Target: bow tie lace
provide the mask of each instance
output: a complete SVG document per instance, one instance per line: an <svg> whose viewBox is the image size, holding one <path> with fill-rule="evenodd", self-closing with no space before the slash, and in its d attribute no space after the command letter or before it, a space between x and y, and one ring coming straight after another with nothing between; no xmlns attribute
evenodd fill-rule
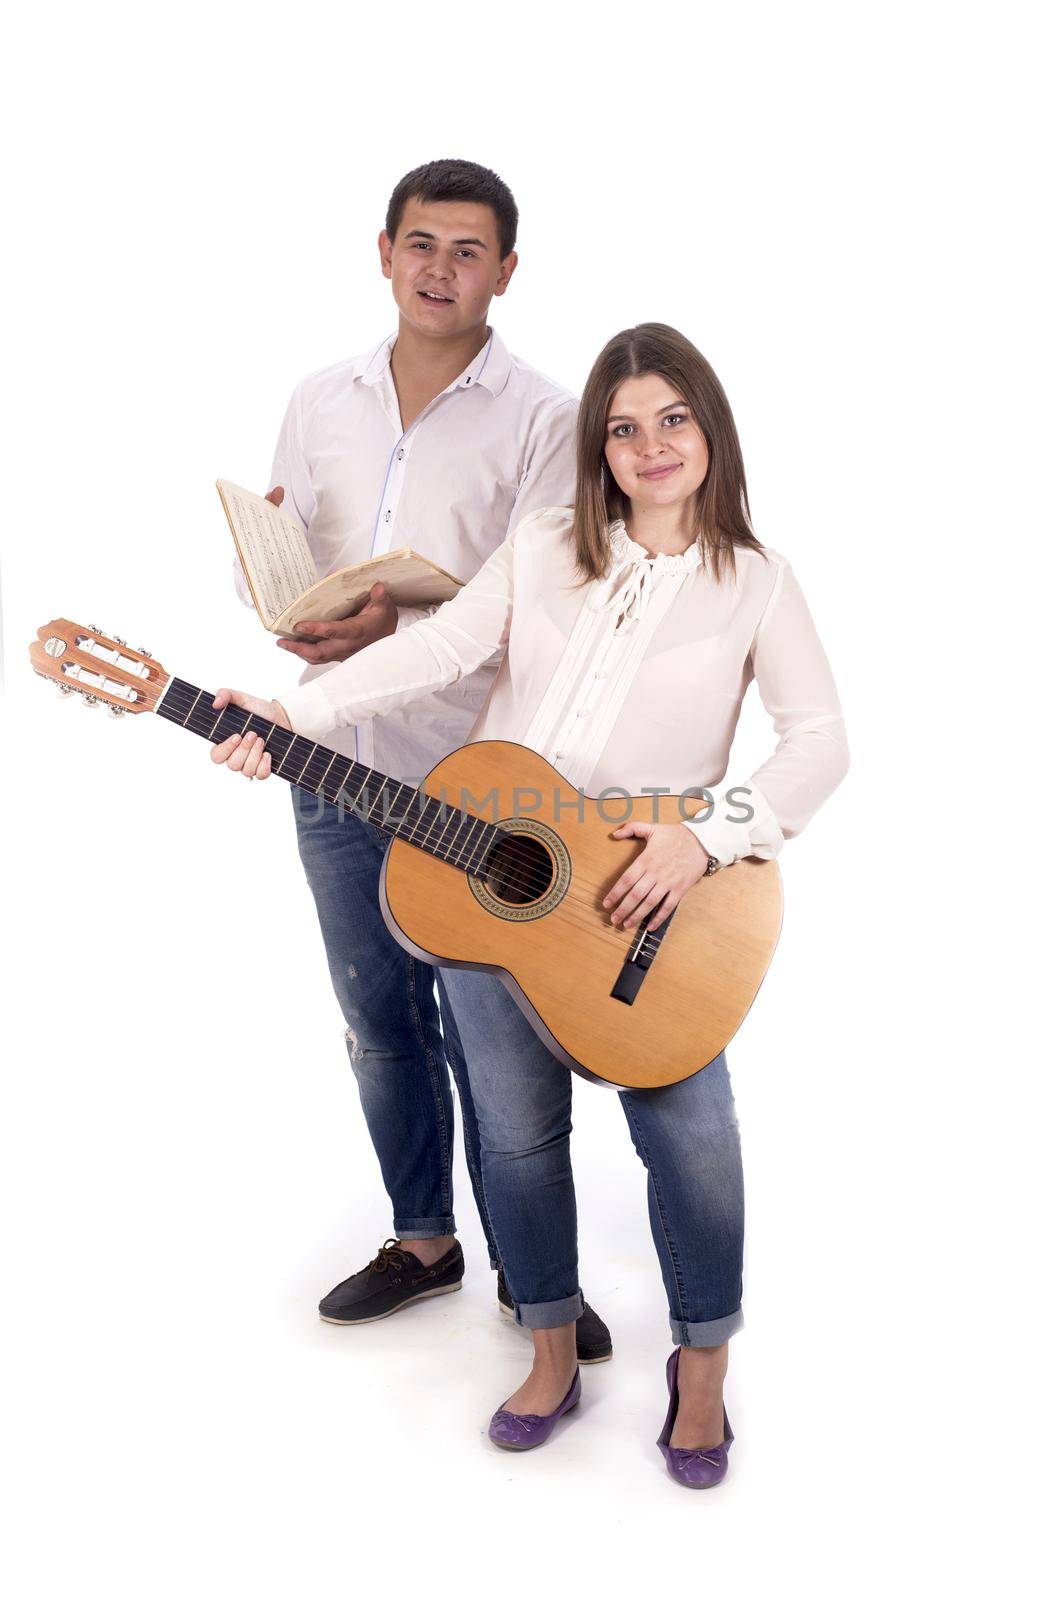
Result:
<svg viewBox="0 0 1039 1600"><path fill-rule="evenodd" d="M618 631L623 632L637 625L645 611L651 591L661 577L681 578L695 571L701 563L700 551L695 543L682 553L652 556L628 537L623 522L619 521L610 526L609 537L617 564L606 580L607 592L592 602L592 610L610 612Z"/></svg>
<svg viewBox="0 0 1039 1600"><path fill-rule="evenodd" d="M644 560L633 564L618 586L593 604L595 610L609 611L618 629L624 631L636 625L644 612L647 594L652 586L653 565L650 561Z"/></svg>

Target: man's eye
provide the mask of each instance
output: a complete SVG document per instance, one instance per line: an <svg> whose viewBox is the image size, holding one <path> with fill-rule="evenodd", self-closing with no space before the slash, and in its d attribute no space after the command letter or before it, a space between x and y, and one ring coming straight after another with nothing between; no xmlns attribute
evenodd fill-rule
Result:
<svg viewBox="0 0 1039 1600"><path fill-rule="evenodd" d="M427 250L429 247L429 241L419 240L413 242L413 248L419 250Z"/></svg>
<svg viewBox="0 0 1039 1600"><path fill-rule="evenodd" d="M462 249L457 253L461 256L470 259L475 259L473 252L467 249Z"/></svg>

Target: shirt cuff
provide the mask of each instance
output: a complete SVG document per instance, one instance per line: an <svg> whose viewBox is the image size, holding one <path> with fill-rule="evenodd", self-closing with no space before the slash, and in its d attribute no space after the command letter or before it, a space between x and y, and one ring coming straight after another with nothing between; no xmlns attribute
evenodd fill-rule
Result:
<svg viewBox="0 0 1039 1600"><path fill-rule="evenodd" d="M439 603L418 607L398 607L397 632L419 621L426 620L435 615L439 609Z"/></svg>
<svg viewBox="0 0 1039 1600"><path fill-rule="evenodd" d="M713 813L705 821L687 820L683 823L697 838L709 855L714 856L723 868L749 855L764 859L774 859L783 843L783 834L778 821L760 790L753 785L747 784L716 799ZM748 817L743 815L748 809L752 814Z"/></svg>
<svg viewBox="0 0 1039 1600"><path fill-rule="evenodd" d="M315 741L319 741L335 730L338 724L334 705L322 687L322 680L320 677L291 690L278 694L277 699L288 715L293 732Z"/></svg>

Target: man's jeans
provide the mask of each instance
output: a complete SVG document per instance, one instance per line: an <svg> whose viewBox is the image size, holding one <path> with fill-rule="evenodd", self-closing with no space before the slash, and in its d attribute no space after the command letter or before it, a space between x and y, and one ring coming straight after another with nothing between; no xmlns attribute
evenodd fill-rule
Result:
<svg viewBox="0 0 1039 1600"><path fill-rule="evenodd" d="M393 1229L400 1239L430 1238L455 1232L452 1177L453 1115L449 1063L457 1086L468 1168L493 1267L498 1259L483 1192L478 1131L464 1056L441 980L438 984L443 1033L433 992L438 970L408 955L387 931L379 906L379 876L389 837L371 824L293 786L292 793L300 855L316 905L334 989L345 1020L348 1050L368 1128L393 1208Z"/></svg>
<svg viewBox="0 0 1039 1600"><path fill-rule="evenodd" d="M569 1153L572 1077L540 1040L501 982L491 974L446 968L441 973L465 1049L481 1138L483 1182L518 1321L527 1327L559 1327L579 1317L583 1304L578 1277L577 1217ZM673 1342L698 1348L721 1344L742 1325L743 1181L739 1131L724 1052L688 1080L666 1087L618 1094L637 1151L647 1171L651 1229L668 1298Z"/></svg>

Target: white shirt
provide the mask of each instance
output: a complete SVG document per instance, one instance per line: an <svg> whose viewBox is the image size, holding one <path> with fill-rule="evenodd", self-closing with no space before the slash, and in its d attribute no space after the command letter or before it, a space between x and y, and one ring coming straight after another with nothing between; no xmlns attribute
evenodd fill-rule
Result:
<svg viewBox="0 0 1039 1600"><path fill-rule="evenodd" d="M576 400L533 368L511 356L500 336L493 330L474 361L404 430L389 363L395 334L363 356L333 365L304 379L291 397L274 457L270 484L285 487L284 507L306 531L319 577L392 548L411 547L466 583L530 510L573 498ZM430 689L420 702L389 710L374 731L369 724L355 732L344 727L328 730L330 746L396 778L417 782L447 753L464 742L494 678L497 663L489 660ZM434 610L401 609L399 633ZM334 663L307 667L300 681L308 684L335 669ZM235 582L242 600L253 604L239 567Z"/></svg>
<svg viewBox="0 0 1039 1600"><path fill-rule="evenodd" d="M614 560L605 580L581 584L573 567L572 510L556 506L527 517L459 595L402 634L376 642L314 682L281 698L295 730L323 743L334 730L382 716L464 676L508 645L491 693L469 737L518 741L546 757L566 779L595 797L614 787L628 792L709 790L716 807L706 821L687 824L723 866L748 855L771 859L802 828L848 770L848 753L843 718L829 665L790 563L774 550L735 549L736 576L714 580L695 546L681 555L649 557L618 522L609 530ZM776 748L730 803L722 784L743 698L753 677L779 737Z"/></svg>

